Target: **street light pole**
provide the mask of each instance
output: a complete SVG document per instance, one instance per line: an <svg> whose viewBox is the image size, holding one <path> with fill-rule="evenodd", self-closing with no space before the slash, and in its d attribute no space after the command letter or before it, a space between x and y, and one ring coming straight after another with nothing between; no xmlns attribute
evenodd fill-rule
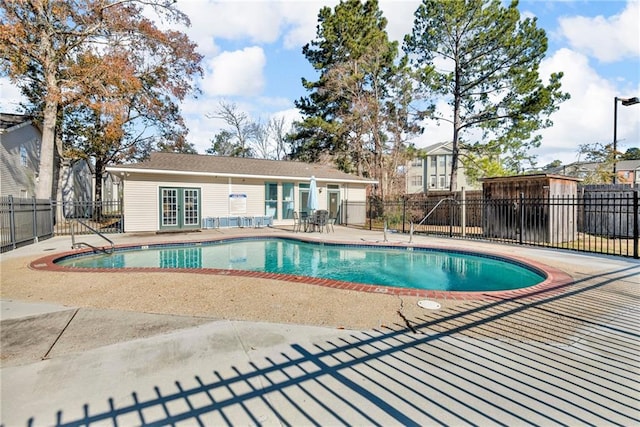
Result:
<svg viewBox="0 0 640 427"><path fill-rule="evenodd" d="M618 101L621 101L622 106L629 106L640 103L640 98L636 97L628 98L624 98L614 97L614 118L613 141L613 184L617 184L617 109Z"/></svg>

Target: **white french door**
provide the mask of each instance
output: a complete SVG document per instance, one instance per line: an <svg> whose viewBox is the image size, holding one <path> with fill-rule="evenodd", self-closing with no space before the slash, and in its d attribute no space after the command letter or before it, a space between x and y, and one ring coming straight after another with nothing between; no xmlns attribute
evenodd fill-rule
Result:
<svg viewBox="0 0 640 427"><path fill-rule="evenodd" d="M165 230L170 229L175 229L200 228L200 189L196 188L172 188L162 187L160 190L160 228Z"/></svg>

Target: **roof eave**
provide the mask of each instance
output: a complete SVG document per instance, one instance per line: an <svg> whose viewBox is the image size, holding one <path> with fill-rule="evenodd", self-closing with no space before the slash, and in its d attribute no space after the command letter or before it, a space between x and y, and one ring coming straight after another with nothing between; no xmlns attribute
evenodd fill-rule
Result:
<svg viewBox="0 0 640 427"><path fill-rule="evenodd" d="M151 169L123 168L121 167L106 167L107 172L126 174L134 173L145 174L159 174L185 176L209 176L214 177L237 178L264 179L310 181L311 176L293 176L275 175L241 174L228 173L206 172L182 171ZM378 180L335 178L326 178L316 177L316 182L338 182L347 183L370 184L377 184Z"/></svg>
<svg viewBox="0 0 640 427"><path fill-rule="evenodd" d="M30 125L34 122L30 119L29 119L25 121L4 129L0 129L0 133L4 134L8 133L13 132L22 128Z"/></svg>

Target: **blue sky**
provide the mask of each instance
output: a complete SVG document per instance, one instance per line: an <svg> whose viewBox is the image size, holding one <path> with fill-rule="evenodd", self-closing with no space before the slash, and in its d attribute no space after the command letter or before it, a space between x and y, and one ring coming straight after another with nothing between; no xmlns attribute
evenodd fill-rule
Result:
<svg viewBox="0 0 640 427"><path fill-rule="evenodd" d="M244 1L178 0L177 6L190 16L193 26L184 30L199 45L199 50L205 57L203 63L205 74L199 84L203 92L200 98L187 100L182 106L190 132L189 139L200 153L210 146L210 141L224 124L210 117L222 101L234 103L253 118L265 121L275 115L293 120L298 117L293 101L306 94L301 85L301 76L314 80L317 76L301 53L302 46L314 38L318 11L323 5L334 6L336 1L291 0L287 1L262 0ZM572 99L564 103L552 117L554 126L541 132L543 144L536 152L540 166L559 158L566 163L578 160L577 147L581 144L598 142L609 143L613 137L613 109L614 97L640 96L640 0L566 1L544 1L522 0L519 6L522 16L538 17L538 25L546 31L549 41L547 55L540 68L544 81L551 72L564 71L563 90L571 93ZM391 39L398 40L411 31L414 10L419 6L419 0L378 0L384 15L389 20L388 31ZM640 147L640 104L628 107L619 106L617 125L619 146L622 151L635 146ZM425 132L415 142L418 147L451 139L450 126L425 123ZM17 93L4 79L0 84L0 108L4 111L14 110Z"/></svg>

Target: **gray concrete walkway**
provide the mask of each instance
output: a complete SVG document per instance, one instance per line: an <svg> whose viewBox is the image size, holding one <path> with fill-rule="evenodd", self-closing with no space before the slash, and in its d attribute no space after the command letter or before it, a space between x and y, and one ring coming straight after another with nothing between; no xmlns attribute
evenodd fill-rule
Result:
<svg viewBox="0 0 640 427"><path fill-rule="evenodd" d="M7 300L0 302L2 317L1 421L4 426L41 425L409 425L624 425L640 425L639 390L639 328L640 264L635 260L517 247L518 255L560 268L575 277L575 282L564 289L550 289L530 297L491 301L470 301L435 311L426 310L402 324L387 325L376 330L351 331L311 326L134 313ZM470 248L511 251L515 248L474 242L431 240L436 244L458 245ZM24 256L26 251L41 252L58 244L50 240L24 249L23 253L3 254L3 258ZM96 323L112 325L110 333L91 333ZM21 347L24 354L6 358L6 350ZM376 239L378 235L361 232L350 239Z"/></svg>

